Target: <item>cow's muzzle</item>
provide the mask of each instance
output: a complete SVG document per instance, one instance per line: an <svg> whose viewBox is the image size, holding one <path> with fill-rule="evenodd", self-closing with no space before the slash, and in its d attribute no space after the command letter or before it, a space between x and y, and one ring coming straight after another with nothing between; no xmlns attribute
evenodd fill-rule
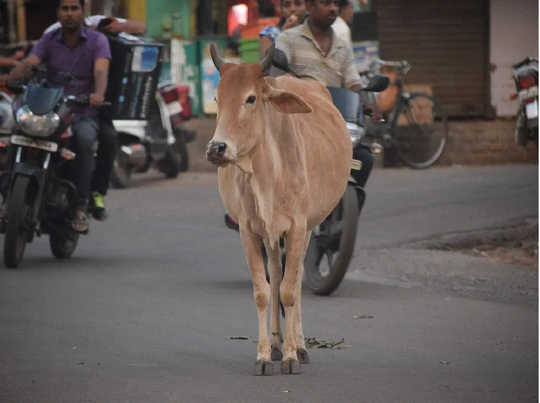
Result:
<svg viewBox="0 0 540 403"><path fill-rule="evenodd" d="M227 166L230 162L225 156L227 149L227 144L223 142L210 141L207 145L206 153L206 157L208 161L209 161L215 165L220 166Z"/></svg>

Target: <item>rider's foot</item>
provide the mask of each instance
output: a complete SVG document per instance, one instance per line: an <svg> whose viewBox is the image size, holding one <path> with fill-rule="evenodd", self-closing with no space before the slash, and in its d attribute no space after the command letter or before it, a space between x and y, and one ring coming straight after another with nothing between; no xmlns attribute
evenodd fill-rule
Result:
<svg viewBox="0 0 540 403"><path fill-rule="evenodd" d="M108 215L104 205L104 198L106 197L98 192L93 192L92 196L93 204L91 212L92 210L92 215L96 220L100 221L104 221L107 219Z"/></svg>
<svg viewBox="0 0 540 403"><path fill-rule="evenodd" d="M87 234L89 230L88 216L85 210L83 209L79 209L76 213L75 218L71 223L72 229L77 232L84 234Z"/></svg>
<svg viewBox="0 0 540 403"><path fill-rule="evenodd" d="M227 227L236 231L239 231L239 225L237 221L232 217L228 211L226 211L225 216L225 222Z"/></svg>

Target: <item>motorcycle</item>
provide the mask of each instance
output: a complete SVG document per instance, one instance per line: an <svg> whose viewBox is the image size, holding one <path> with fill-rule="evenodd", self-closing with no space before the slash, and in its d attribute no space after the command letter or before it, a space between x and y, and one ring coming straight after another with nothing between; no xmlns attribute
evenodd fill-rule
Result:
<svg viewBox="0 0 540 403"><path fill-rule="evenodd" d="M517 116L515 136L516 143L524 148L531 139L538 147L538 59L533 57L528 57L513 66L513 76L515 83L517 94L511 95L511 99L519 98L520 103Z"/></svg>
<svg viewBox="0 0 540 403"><path fill-rule="evenodd" d="M150 107L149 120L114 120L113 124L118 133L119 139L119 148L111 175L111 183L114 188L126 188L130 186L133 172L143 173L148 171L153 165L168 178L176 178L180 172L188 171L189 165L189 155L187 144L195 139L196 133L185 128L184 123L191 115L190 111L184 111L180 97L184 87L179 87L169 81L158 84L158 90Z"/></svg>
<svg viewBox="0 0 540 403"><path fill-rule="evenodd" d="M37 80L36 75L40 70L34 66L32 77L28 85L10 85L9 90L18 95L13 102L12 113L16 124L16 128L10 138L11 145L16 147L15 163L12 172L3 175L10 175L7 196L7 210L6 219L0 224L0 232L5 234L3 257L5 265L9 268L17 268L21 264L27 244L32 242L35 235L48 234L50 247L53 255L59 259L69 259L77 247L79 236L71 227L71 219L76 211L76 200L77 190L74 184L68 180L71 162L76 156L70 149L72 135L71 130L73 119L69 104L85 106L89 105L89 96L65 96L62 87L57 88L50 86L46 79ZM66 82L71 79L70 73L60 73L58 78Z"/></svg>
<svg viewBox="0 0 540 403"><path fill-rule="evenodd" d="M10 93L7 89L0 90L0 171L4 171L7 163L7 148L9 145L10 137L12 129L15 123L12 112L13 96L14 94Z"/></svg>
<svg viewBox="0 0 540 403"><path fill-rule="evenodd" d="M366 195L364 190L351 175L344 195L331 214L313 231L304 262L307 283L311 291L317 295L329 295L338 288L346 273L353 254L359 217L365 200ZM353 148L360 147L365 148L373 152L378 152L382 147L365 136L365 131L362 121L364 113L363 106L367 101L360 95L342 88L327 87L332 97L334 105L338 108L346 123L351 137ZM288 73L295 75L289 68L286 56L281 50L275 49L272 69L269 75L276 76ZM371 78L367 87L362 90L363 93L384 91L389 85L389 78L380 74ZM225 221L228 228L239 231L238 223L230 215L226 214ZM284 240L280 239L281 258L283 271L285 268L286 257ZM352 169L361 170L361 161L352 160ZM266 270L267 256L263 244L262 249ZM325 268L324 257L328 264ZM266 271L267 281L269 276Z"/></svg>

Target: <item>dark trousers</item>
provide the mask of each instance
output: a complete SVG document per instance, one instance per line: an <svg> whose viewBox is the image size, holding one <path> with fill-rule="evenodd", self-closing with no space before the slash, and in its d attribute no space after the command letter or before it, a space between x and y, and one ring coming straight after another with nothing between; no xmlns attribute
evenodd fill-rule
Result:
<svg viewBox="0 0 540 403"><path fill-rule="evenodd" d="M90 194L90 189L94 165L94 153L97 147L98 134L99 128L98 121L94 119L86 118L74 124L72 128L73 136L71 148L76 155L71 170L70 175L72 183L77 187L78 193L77 203L78 207L86 208Z"/></svg>
<svg viewBox="0 0 540 403"><path fill-rule="evenodd" d="M92 192L97 192L103 195L106 195L109 187L110 177L116 155L118 144L118 137L117 132L113 125L112 120L107 118L102 117L99 122L99 130L98 139L99 143L97 151L96 164L94 175L91 186Z"/></svg>
<svg viewBox="0 0 540 403"><path fill-rule="evenodd" d="M362 162L361 170L350 170L353 177L357 182L357 184L363 188L365 188L374 164L374 158L372 154L369 150L360 147L356 147L353 151L353 158Z"/></svg>

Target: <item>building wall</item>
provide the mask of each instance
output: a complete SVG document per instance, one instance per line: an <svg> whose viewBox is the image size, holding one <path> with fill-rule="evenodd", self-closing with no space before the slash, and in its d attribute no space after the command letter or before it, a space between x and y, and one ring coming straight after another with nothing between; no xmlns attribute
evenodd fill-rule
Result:
<svg viewBox="0 0 540 403"><path fill-rule="evenodd" d="M513 101L508 97L515 92L515 85L512 78L512 65L529 56L538 56L538 0L491 0L490 33L491 85L491 102L498 116L515 116L518 108L518 101Z"/></svg>
<svg viewBox="0 0 540 403"><path fill-rule="evenodd" d="M148 36L157 39L161 39L163 35L163 24L166 18L171 20L173 34L182 35L186 38L190 38L191 8L191 0L148 0L146 3L146 20Z"/></svg>

